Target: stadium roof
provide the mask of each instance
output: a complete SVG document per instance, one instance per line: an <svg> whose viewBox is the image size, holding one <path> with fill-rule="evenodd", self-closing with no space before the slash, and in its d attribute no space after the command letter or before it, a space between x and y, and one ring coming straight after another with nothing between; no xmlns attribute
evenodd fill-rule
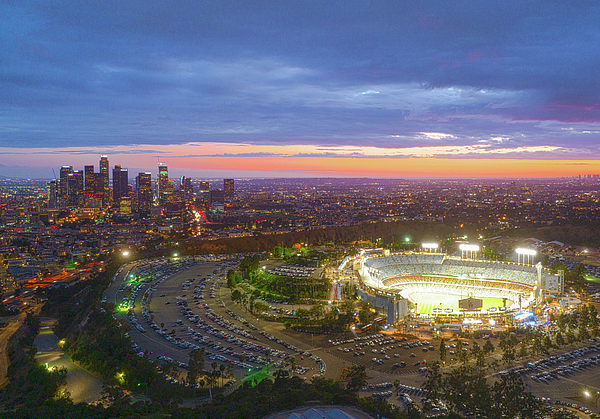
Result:
<svg viewBox="0 0 600 419"><path fill-rule="evenodd" d="M293 413L288 416L288 419L356 419L356 417L347 412L345 412L339 409L331 409L324 411L312 408L302 413Z"/></svg>

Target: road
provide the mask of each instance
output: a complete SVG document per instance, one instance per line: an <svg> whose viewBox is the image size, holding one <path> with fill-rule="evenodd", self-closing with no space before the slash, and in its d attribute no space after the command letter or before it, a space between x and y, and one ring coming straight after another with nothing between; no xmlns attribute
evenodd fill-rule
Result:
<svg viewBox="0 0 600 419"><path fill-rule="evenodd" d="M4 388L10 381L6 375L10 362L7 349L9 339L19 328L22 324L25 318L27 313L24 311L10 319L8 319L7 324L4 328L0 329L0 389ZM34 314L38 314L41 309L42 305L33 305Z"/></svg>
<svg viewBox="0 0 600 419"><path fill-rule="evenodd" d="M89 403L99 399L102 389L103 381L89 372L74 363L58 346L58 338L51 329L42 329L35 339L34 344L38 351L35 358L41 365L47 365L48 368L61 367L68 368L66 392L68 391L74 403L78 403L82 402ZM54 321L50 319L42 319L41 326L53 325Z"/></svg>
<svg viewBox="0 0 600 419"><path fill-rule="evenodd" d="M11 319L4 328L0 329L0 389L4 388L9 383L9 379L6 375L10 361L9 361L7 348L9 339L18 329L21 325L25 317L26 313L20 313L20 314Z"/></svg>

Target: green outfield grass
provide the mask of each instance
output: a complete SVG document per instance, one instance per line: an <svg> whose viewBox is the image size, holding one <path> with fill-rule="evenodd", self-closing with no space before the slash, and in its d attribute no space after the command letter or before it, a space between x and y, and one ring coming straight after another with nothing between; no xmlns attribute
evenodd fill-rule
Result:
<svg viewBox="0 0 600 419"><path fill-rule="evenodd" d="M448 308L453 309L454 314L459 313L458 304L458 300L462 297L458 296L439 294L430 294L426 295L421 295L421 301L415 302L417 305L417 314L426 314L429 316L448 314L443 311ZM487 310L491 307L501 308L503 304L503 300L500 298L483 298L483 309ZM433 310L438 307L442 308L442 311ZM507 301L507 306L511 305L510 301Z"/></svg>

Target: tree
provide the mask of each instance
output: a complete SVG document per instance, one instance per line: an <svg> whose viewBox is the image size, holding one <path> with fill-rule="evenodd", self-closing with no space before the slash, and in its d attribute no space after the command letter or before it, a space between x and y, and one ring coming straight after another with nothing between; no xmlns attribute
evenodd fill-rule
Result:
<svg viewBox="0 0 600 419"><path fill-rule="evenodd" d="M398 391L400 384L401 384L399 379L395 379L397 380L394 380L393 385L396 391L396 393L397 395Z"/></svg>
<svg viewBox="0 0 600 419"><path fill-rule="evenodd" d="M471 352L472 354L475 358L476 362L476 366L479 368L484 368L485 366L485 353L483 349L481 348L477 342L473 342L473 347L472 345Z"/></svg>
<svg viewBox="0 0 600 419"><path fill-rule="evenodd" d="M359 320L362 324L366 324L371 319L373 315L372 310L372 305L368 302L364 301L361 308L358 314Z"/></svg>
<svg viewBox="0 0 600 419"><path fill-rule="evenodd" d="M211 379L211 385L213 389L217 381L217 372L218 364L217 362L213 362L210 364L213 371L209 374L209 376Z"/></svg>
<svg viewBox="0 0 600 419"><path fill-rule="evenodd" d="M265 313L268 315L269 306L265 303L261 301L256 301L254 304L254 309L258 315Z"/></svg>
<svg viewBox="0 0 600 419"><path fill-rule="evenodd" d="M501 412L505 417L516 418L537 418L542 409L542 405L530 392L526 391L522 379L512 371L509 374L502 376L495 382L492 388L492 393L494 401L494 407L496 412Z"/></svg>
<svg viewBox="0 0 600 419"><path fill-rule="evenodd" d="M439 363L435 362L430 364L426 375L426 381L422 384L422 388L426 391L424 400L424 408L425 412L431 410L432 405L443 399L445 382L443 375L442 375Z"/></svg>
<svg viewBox="0 0 600 419"><path fill-rule="evenodd" d="M199 350L195 349L191 351L189 355L188 368L187 378L188 382L192 386L196 384L197 379L199 375L204 369L204 348Z"/></svg>
<svg viewBox="0 0 600 419"><path fill-rule="evenodd" d="M237 289L233 289L231 293L231 298L234 303L237 302L241 302L242 300L243 295L241 291Z"/></svg>
<svg viewBox="0 0 600 419"><path fill-rule="evenodd" d="M488 354L494 351L495 350L494 346L490 340L487 340L483 347L485 354Z"/></svg>
<svg viewBox="0 0 600 419"><path fill-rule="evenodd" d="M346 386L347 390L348 390L352 393L356 393L366 385L366 381L367 375L365 370L365 366L353 364L347 371L347 374L349 381Z"/></svg>
<svg viewBox="0 0 600 419"><path fill-rule="evenodd" d="M445 363L447 354L446 343L444 339L445 338L442 338L440 344L439 350L440 356L440 361Z"/></svg>
<svg viewBox="0 0 600 419"><path fill-rule="evenodd" d="M311 307L310 312L311 316L315 318L317 320L325 314L325 309L322 302L316 301Z"/></svg>
<svg viewBox="0 0 600 419"><path fill-rule="evenodd" d="M292 375L293 375L293 373L296 369L297 366L295 357L292 357L290 361L290 367Z"/></svg>
<svg viewBox="0 0 600 419"><path fill-rule="evenodd" d="M309 318L310 314L308 310L300 308L296 312L296 317L299 319L304 319Z"/></svg>
<svg viewBox="0 0 600 419"><path fill-rule="evenodd" d="M219 366L219 370L221 378L221 386L223 386L223 379L224 373L226 369L226 365L222 364Z"/></svg>

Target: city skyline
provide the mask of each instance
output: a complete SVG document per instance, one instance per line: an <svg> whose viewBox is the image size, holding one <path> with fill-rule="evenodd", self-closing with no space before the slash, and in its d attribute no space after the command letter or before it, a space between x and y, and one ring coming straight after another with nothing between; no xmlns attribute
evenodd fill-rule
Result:
<svg viewBox="0 0 600 419"><path fill-rule="evenodd" d="M158 160L167 163L175 176L212 177L445 177L557 177L600 172L600 83L596 75L599 53L592 48L600 38L600 6L593 3L566 4L542 2L454 5L439 1L400 4L396 2L274 3L270 5L180 2L149 6L146 2L114 3L76 8L67 3L48 6L32 1L0 5L3 16L9 17L0 24L1 53L0 99L4 112L0 114L0 175L52 179L52 170L66 164L82 167L105 153L134 172L154 171Z"/></svg>

